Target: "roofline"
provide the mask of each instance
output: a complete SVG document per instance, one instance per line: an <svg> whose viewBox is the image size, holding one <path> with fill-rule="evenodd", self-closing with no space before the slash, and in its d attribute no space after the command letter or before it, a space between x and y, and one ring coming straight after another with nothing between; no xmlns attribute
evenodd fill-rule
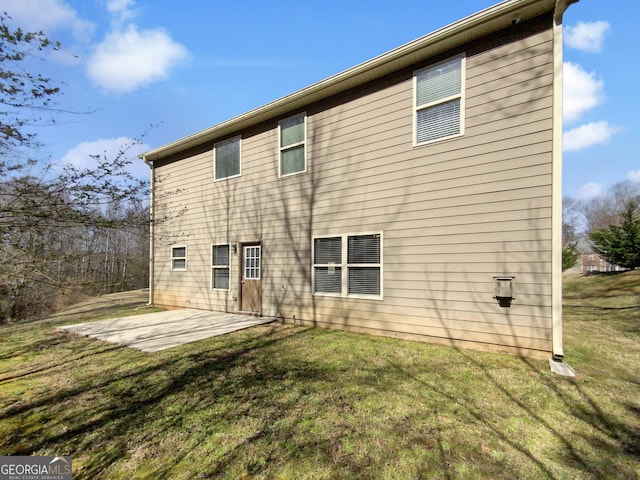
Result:
<svg viewBox="0 0 640 480"><path fill-rule="evenodd" d="M505 28L512 24L535 17L544 13L556 11L556 3L573 3L573 0L507 0L451 24L328 78L257 108L218 124L139 155L144 161L155 161L198 145L234 134L243 129L307 106L312 103L321 100L376 79L400 69L412 65L480 37L485 36Z"/></svg>

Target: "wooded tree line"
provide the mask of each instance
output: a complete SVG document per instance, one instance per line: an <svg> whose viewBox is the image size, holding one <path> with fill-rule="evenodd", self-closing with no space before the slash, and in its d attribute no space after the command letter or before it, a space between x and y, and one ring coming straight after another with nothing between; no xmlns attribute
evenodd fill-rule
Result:
<svg viewBox="0 0 640 480"><path fill-rule="evenodd" d="M11 184L1 184L0 194L0 317L5 321L39 317L61 306L77 300L83 294L93 295L121 291L148 286L148 208L139 201L115 202L104 211L100 209L84 212L78 209L73 196L60 197L39 179L18 178Z"/></svg>
<svg viewBox="0 0 640 480"><path fill-rule="evenodd" d="M612 186L605 194L583 201L579 201L568 197L563 200L563 269L569 268L575 264L578 258L577 242L585 241L590 245L593 251L602 255L612 264L631 269L640 268L640 182L623 181Z"/></svg>
<svg viewBox="0 0 640 480"><path fill-rule="evenodd" d="M133 178L128 168L133 160L128 150L140 140L124 146L111 158L101 151L92 156L94 168L54 167L39 157L40 147L37 136L38 127L50 124L57 111L55 98L61 93L54 81L40 74L29 72L30 60L41 58L48 52L60 48L41 32L25 32L19 28L9 26L11 20L0 14L0 322L42 317L57 307L74 301L84 294L101 294L148 286L148 240L149 222L146 182Z"/></svg>

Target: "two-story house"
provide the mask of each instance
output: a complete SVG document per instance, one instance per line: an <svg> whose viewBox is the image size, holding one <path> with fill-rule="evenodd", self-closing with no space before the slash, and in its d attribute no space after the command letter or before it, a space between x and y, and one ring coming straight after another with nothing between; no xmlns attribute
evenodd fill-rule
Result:
<svg viewBox="0 0 640 480"><path fill-rule="evenodd" d="M574 0L508 0L454 23L364 63L232 119L143 154L152 174L151 302L155 304L271 316L289 322L540 357L562 358L561 165L562 161L562 14Z"/></svg>

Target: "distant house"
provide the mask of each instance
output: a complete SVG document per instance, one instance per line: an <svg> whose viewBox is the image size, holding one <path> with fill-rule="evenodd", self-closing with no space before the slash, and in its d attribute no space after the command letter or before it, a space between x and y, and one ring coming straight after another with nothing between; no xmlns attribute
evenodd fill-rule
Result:
<svg viewBox="0 0 640 480"><path fill-rule="evenodd" d="M595 252L588 242L580 241L577 246L580 256L576 266L578 271L582 273L609 272L622 271L626 269L610 262L603 256Z"/></svg>
<svg viewBox="0 0 640 480"><path fill-rule="evenodd" d="M288 322L532 356L562 358L561 170L562 166L562 15L572 0L509 0L463 19L348 70L237 117L145 153L142 157L151 166L153 219L150 298L153 304L272 316Z"/></svg>

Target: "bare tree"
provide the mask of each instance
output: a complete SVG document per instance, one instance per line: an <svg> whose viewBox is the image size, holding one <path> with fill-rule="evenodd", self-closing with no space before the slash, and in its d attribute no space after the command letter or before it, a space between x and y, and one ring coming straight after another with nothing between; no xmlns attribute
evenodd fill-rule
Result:
<svg viewBox="0 0 640 480"><path fill-rule="evenodd" d="M24 153L24 149L32 148L36 143L36 134L32 128L47 121L42 115L53 108L55 99L60 93L60 88L49 78L37 73L31 73L24 66L25 60L52 50L58 50L60 45L51 41L41 32L24 32L20 27L13 29L9 27L10 18L5 14L0 16L0 178L5 176L8 172L19 170L34 160Z"/></svg>
<svg viewBox="0 0 640 480"><path fill-rule="evenodd" d="M59 44L52 42L41 32L26 32L19 28L10 27L11 19L6 15L0 15L0 321L36 317L45 313L71 292L101 293L146 286L147 279L148 209L146 205L147 182L135 179L127 170L132 160L131 147L141 142L141 137L124 146L113 156L98 152L92 156L97 166L91 169L68 166L60 173L36 161L38 147L37 128L51 122L58 109L54 100L62 91L49 77L29 71L29 58L42 58L48 51L59 49ZM39 171L35 176L28 171Z"/></svg>
<svg viewBox="0 0 640 480"><path fill-rule="evenodd" d="M583 202L582 209L586 222L586 232L592 232L601 228L605 228L609 225L616 224L619 220L619 212L624 210L626 204L640 196L640 184L628 181L623 181L612 186L605 195Z"/></svg>

